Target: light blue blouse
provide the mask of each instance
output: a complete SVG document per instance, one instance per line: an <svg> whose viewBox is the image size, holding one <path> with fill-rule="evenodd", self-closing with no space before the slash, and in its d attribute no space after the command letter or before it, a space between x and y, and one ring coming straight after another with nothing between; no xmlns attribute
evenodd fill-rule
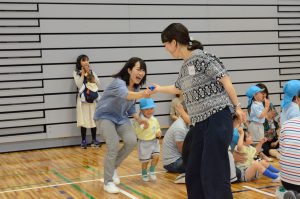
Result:
<svg viewBox="0 0 300 199"><path fill-rule="evenodd" d="M125 81L119 78L115 78L108 86L104 91L104 92L100 100L97 104L94 119L95 120L105 119L110 120L116 124L120 125L125 123L130 122L128 117L133 115L136 111L135 106L135 100L127 100L127 96L129 91L128 89ZM139 91L139 89L135 89L135 92Z"/></svg>

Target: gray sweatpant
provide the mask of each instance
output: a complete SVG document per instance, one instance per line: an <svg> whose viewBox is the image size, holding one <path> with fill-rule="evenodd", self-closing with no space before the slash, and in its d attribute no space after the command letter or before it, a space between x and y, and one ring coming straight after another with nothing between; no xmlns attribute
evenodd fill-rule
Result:
<svg viewBox="0 0 300 199"><path fill-rule="evenodd" d="M137 144L137 140L136 135L130 123L122 124L123 125L118 125L109 120L104 119L96 121L97 128L102 135L106 143L107 149L106 155L104 163L104 184L106 184L113 181L112 178L114 171L122 162L132 151ZM123 141L124 144L120 149L119 144L119 135Z"/></svg>

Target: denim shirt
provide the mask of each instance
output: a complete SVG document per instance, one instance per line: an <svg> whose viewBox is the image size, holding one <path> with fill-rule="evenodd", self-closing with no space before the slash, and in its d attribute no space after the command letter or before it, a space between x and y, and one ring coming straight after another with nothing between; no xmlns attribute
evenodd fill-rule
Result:
<svg viewBox="0 0 300 199"><path fill-rule="evenodd" d="M135 100L127 100L127 96L129 91L128 89L125 81L119 78L115 78L108 86L104 91L104 92L100 100L97 104L96 109L94 116L94 120L106 119L111 121L118 125L120 125L126 123L130 123L130 121L128 117L133 115L136 111L135 106ZM135 92L139 91L139 88L138 88L134 90Z"/></svg>

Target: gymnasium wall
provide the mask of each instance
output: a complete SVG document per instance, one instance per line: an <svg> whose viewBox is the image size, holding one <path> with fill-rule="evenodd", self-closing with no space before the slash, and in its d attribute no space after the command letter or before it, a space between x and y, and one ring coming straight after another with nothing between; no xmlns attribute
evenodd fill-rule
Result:
<svg viewBox="0 0 300 199"><path fill-rule="evenodd" d="M111 75L117 72L129 57L136 56L145 59L148 66L148 86L153 82L163 85L173 84L183 61L172 59L165 50L160 40L160 33L169 23L180 22L186 25L190 31L192 37L202 42L206 51L214 54L221 58L228 69L242 105L246 106L245 90L250 85L261 81L269 87L271 101L278 106L282 97L282 86L289 79L299 79L300 67L300 2L296 0L253 0L249 1L233 0L131 0L124 1L116 0L14 0L0 3L0 152L72 145L80 143L80 133L76 125L76 89L72 75L77 56L83 53L89 55L92 68L99 76L101 83L101 93L111 81ZM154 97L157 104L155 113L163 127L170 124L169 105L173 95L159 94Z"/></svg>

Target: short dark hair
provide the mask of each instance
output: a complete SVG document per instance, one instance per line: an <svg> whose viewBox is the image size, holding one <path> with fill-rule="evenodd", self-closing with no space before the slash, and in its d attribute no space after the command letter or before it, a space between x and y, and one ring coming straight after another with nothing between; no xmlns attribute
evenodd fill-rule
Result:
<svg viewBox="0 0 300 199"><path fill-rule="evenodd" d="M130 74L128 73L128 69L132 69L138 61L140 64L140 68L144 70L145 71L145 75L142 80L141 80L139 84L134 84L134 87L137 88L140 86L144 85L146 82L147 69L146 64L143 59L136 57L132 57L127 61L121 70L117 73L112 76L115 78L119 78L125 81L127 86L129 85L130 78Z"/></svg>
<svg viewBox="0 0 300 199"><path fill-rule="evenodd" d="M171 24L165 28L161 34L161 39L162 43L169 42L170 42L173 40L181 44L186 45L188 46L188 50L192 50L199 49L203 50L203 46L200 41L195 40L191 40L190 38L188 29L182 24L180 23L173 23Z"/></svg>
<svg viewBox="0 0 300 199"><path fill-rule="evenodd" d="M88 60L89 60L89 57L87 55L83 54L82 54L78 56L76 62L76 71L78 75L81 69L82 69L81 63L82 59L83 61Z"/></svg>

